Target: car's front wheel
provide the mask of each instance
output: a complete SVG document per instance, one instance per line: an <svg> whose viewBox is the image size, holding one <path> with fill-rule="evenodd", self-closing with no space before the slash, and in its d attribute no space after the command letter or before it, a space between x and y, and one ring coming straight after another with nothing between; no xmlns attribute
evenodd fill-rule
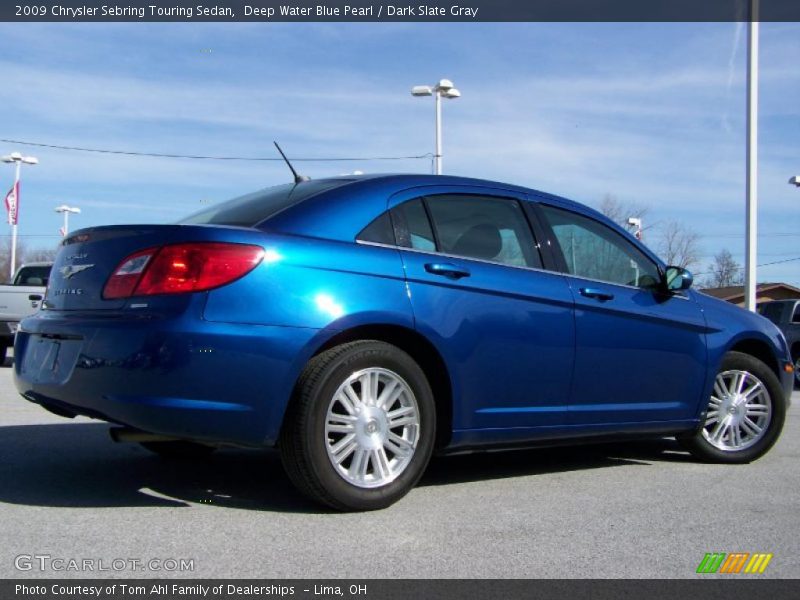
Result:
<svg viewBox="0 0 800 600"><path fill-rule="evenodd" d="M695 456L702 460L727 463L745 463L758 458L767 452L777 440L784 423L786 406L780 382L769 367L753 356L737 352L730 352L725 355L715 380L704 416L703 426L691 434L681 436L677 439Z"/></svg>
<svg viewBox="0 0 800 600"><path fill-rule="evenodd" d="M372 510L389 506L407 493L420 478L431 456L435 431L435 410L433 396L424 372L410 356L398 348L380 341L359 341L341 345L324 352L310 361L299 380L294 398L287 412L279 443L283 463L291 480L305 495L339 510Z"/></svg>

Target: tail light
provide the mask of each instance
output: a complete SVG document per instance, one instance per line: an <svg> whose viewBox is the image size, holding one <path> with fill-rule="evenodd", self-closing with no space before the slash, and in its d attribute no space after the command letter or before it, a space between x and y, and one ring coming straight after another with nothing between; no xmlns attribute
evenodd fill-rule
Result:
<svg viewBox="0 0 800 600"><path fill-rule="evenodd" d="M169 245L140 251L126 257L115 270L105 285L103 292L103 299L116 299L140 296L204 291L228 284L248 273L260 263L265 251L259 246L239 244L210 242L200 242Z"/></svg>

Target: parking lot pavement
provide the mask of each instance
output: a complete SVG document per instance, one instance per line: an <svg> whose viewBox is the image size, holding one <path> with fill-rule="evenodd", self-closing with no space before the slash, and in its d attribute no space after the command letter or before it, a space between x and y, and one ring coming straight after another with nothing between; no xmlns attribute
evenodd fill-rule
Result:
<svg viewBox="0 0 800 600"><path fill-rule="evenodd" d="M692 577L705 552L769 552L775 554L763 577L800 578L800 470L797 463L800 452L800 395L796 392L783 435L771 453L751 465L737 466L696 464L670 440L435 458L419 487L398 504L386 510L365 514L335 514L308 502L291 488L275 451L222 450L208 460L168 463L131 444L112 444L107 425L86 419L66 420L54 416L16 396L7 363L0 373L0 577L82 577L105 576L146 577L425 577L527 578L532 577ZM53 559L87 559L112 570L100 572L52 571L16 570L19 555L48 555ZM131 560L193 559L193 572L130 570Z"/></svg>

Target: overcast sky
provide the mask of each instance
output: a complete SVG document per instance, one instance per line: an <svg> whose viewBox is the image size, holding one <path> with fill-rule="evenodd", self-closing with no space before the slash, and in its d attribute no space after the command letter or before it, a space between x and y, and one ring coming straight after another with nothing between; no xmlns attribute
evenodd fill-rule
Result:
<svg viewBox="0 0 800 600"><path fill-rule="evenodd" d="M741 24L382 24L14 24L0 24L1 138L63 145L164 153L239 156L273 156L272 140L277 138L290 156L323 157L414 156L433 151L433 100L409 96L410 86L452 78L464 96L444 106L444 172L517 183L595 205L607 194L649 207L647 241L656 242L658 225L678 218L701 234L702 272L714 253L727 246L741 263L744 251L745 103L746 28ZM30 247L57 243L61 218L52 209L63 202L83 209L73 227L117 223L173 221L205 205L290 179L285 166L275 163L148 158L54 150L0 142L0 152L20 151L38 156L42 164L23 171L20 234ZM800 169L800 23L761 24L760 264L800 257L800 191L786 183ZM383 162L305 163L299 169L314 178L348 172L430 172L430 159ZM800 283L799 260L761 268L758 280ZM5 166L0 179L4 194L14 178L11 166Z"/></svg>

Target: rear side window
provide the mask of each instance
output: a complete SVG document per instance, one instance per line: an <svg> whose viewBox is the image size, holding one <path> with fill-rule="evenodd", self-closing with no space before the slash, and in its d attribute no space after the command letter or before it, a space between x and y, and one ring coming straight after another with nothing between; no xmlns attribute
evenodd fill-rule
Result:
<svg viewBox="0 0 800 600"><path fill-rule="evenodd" d="M501 263L505 265L541 268L541 262L530 227L517 200L491 196L450 194L430 196L426 200L435 229L440 251L447 254Z"/></svg>
<svg viewBox="0 0 800 600"><path fill-rule="evenodd" d="M397 245L399 246L432 252L436 252L436 244L432 228L425 208L421 199L416 199L407 202L391 210L396 231Z"/></svg>
<svg viewBox="0 0 800 600"><path fill-rule="evenodd" d="M359 233L356 239L359 241L390 245L395 245L395 236L390 216L387 211L373 221Z"/></svg>
<svg viewBox="0 0 800 600"><path fill-rule="evenodd" d="M288 184L276 186L232 199L191 215L177 223L181 224L207 224L252 227L292 205L296 204L324 191L330 190L353 181L346 179L330 179L302 182L298 184Z"/></svg>
<svg viewBox="0 0 800 600"><path fill-rule="evenodd" d="M800 303L799 303L795 306L794 313L792 319L792 323L800 323Z"/></svg>

